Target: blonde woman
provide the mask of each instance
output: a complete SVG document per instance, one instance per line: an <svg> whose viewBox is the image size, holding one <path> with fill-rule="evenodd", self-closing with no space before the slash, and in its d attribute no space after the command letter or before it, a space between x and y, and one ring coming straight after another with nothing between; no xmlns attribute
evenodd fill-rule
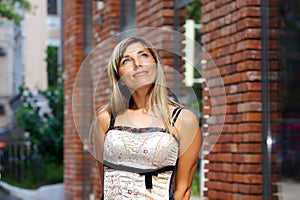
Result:
<svg viewBox="0 0 300 200"><path fill-rule="evenodd" d="M103 185L103 199L149 199L158 200L162 199L189 200L191 192L191 185L198 162L198 157L202 142L202 138L196 116L189 110L184 108L179 104L173 101L168 97L163 70L157 53L152 44L143 39L133 37L122 41L115 47L108 65L108 74L112 93L109 102L98 114L98 124L101 130L96 134L97 154L99 161L99 167Z"/></svg>

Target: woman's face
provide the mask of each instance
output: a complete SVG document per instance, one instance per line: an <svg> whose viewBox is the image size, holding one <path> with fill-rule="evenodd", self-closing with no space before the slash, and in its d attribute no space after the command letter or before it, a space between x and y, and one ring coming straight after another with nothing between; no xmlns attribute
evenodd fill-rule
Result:
<svg viewBox="0 0 300 200"><path fill-rule="evenodd" d="M136 42L129 45L126 49L121 59L118 70L120 78L121 83L126 85L132 92L139 88L152 86L150 85L155 82L157 73L156 70L156 63L152 55L148 49L140 42Z"/></svg>

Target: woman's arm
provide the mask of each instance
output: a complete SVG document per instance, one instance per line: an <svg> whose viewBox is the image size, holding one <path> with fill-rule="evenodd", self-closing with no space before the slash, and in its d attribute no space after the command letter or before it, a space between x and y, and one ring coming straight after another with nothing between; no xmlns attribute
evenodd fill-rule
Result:
<svg viewBox="0 0 300 200"><path fill-rule="evenodd" d="M200 151L202 143L202 137L201 133L196 116L191 111L184 109L181 114L175 125L177 132L176 134L180 144L179 151L179 156L177 164L175 180L175 189L174 196L175 200L189 200L191 192L191 187L195 172L198 164L199 156Z"/></svg>
<svg viewBox="0 0 300 200"><path fill-rule="evenodd" d="M103 111L98 114L97 125L95 133L95 139L94 144L95 142L95 148L96 158L99 170L101 180L102 190L103 191L104 176L103 157L103 148L104 144L105 134L109 127L110 123L110 115L109 111L105 110Z"/></svg>

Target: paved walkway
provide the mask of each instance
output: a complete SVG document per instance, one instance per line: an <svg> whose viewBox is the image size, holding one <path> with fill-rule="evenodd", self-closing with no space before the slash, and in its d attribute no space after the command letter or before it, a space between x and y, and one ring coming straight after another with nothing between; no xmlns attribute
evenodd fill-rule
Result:
<svg viewBox="0 0 300 200"><path fill-rule="evenodd" d="M51 186L42 187L41 189L34 191L28 191L20 189L18 189L0 181L0 200L54 200L52 199L58 200L62 200L63 198L63 184L59 184ZM285 200L295 200L299 199L300 195L300 183L287 180L286 181L278 183L278 189L280 194L280 198L278 199ZM191 197L190 200L200 200L200 197ZM14 194L20 197L20 198L16 197L12 195L9 195L9 193Z"/></svg>
<svg viewBox="0 0 300 200"><path fill-rule="evenodd" d="M282 200L296 200L300 199L300 184L299 182L295 182L291 180L286 180L286 181L278 183L278 187L279 193L281 193Z"/></svg>
<svg viewBox="0 0 300 200"><path fill-rule="evenodd" d="M300 198L300 182L296 182L292 180L285 180L285 181L277 183L278 187L279 199L282 200L299 200ZM191 197L190 200L203 200L199 198L201 197Z"/></svg>
<svg viewBox="0 0 300 200"><path fill-rule="evenodd" d="M0 200L63 200L64 198L64 187L63 183L56 184L43 186L35 190L29 190L16 187L8 184L4 182L0 181L0 186L5 189L2 192L6 190L13 195L5 195L5 193L0 194L4 196L0 196Z"/></svg>
<svg viewBox="0 0 300 200"><path fill-rule="evenodd" d="M20 199L12 195L11 195L9 191L5 191L7 190L3 188L0 188L0 200L20 200Z"/></svg>
<svg viewBox="0 0 300 200"><path fill-rule="evenodd" d="M21 200L15 197L10 195L6 195L1 192L0 193L0 199L3 200Z"/></svg>

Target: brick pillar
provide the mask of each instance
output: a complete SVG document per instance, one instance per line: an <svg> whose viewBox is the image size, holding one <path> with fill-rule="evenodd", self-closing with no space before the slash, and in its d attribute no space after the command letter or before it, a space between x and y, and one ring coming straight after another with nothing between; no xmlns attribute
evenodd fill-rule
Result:
<svg viewBox="0 0 300 200"><path fill-rule="evenodd" d="M223 131L217 143L211 153L205 157L210 162L204 166L208 171L204 176L209 180L204 184L207 189L205 196L211 199L250 199L257 200L262 199L263 180L262 169L262 108L261 85L261 45L260 0L202 0L202 17L203 23L202 34L203 32L202 40L204 47L210 54L214 60L222 76L226 90L227 112ZM204 92L204 96L209 94Z"/></svg>
<svg viewBox="0 0 300 200"><path fill-rule="evenodd" d="M174 13L173 6L173 1L171 0L162 1L158 0L149 1L145 0L136 0L136 24L137 28L150 27L157 27L159 28L164 27L173 30ZM167 34L160 30L156 32L154 28L153 31L146 32L140 36L148 39L157 47L164 49L168 43L173 45L171 40L172 35L161 36L163 34ZM173 58L170 53L161 51L160 54L164 64L172 66L173 62ZM170 49L169 45L166 49ZM164 38L164 41L161 39Z"/></svg>
<svg viewBox="0 0 300 200"><path fill-rule="evenodd" d="M174 93L176 88L182 88L184 84L182 80L178 80L179 84L176 85L173 80L174 80L174 67L175 69L175 74L182 73L184 72L182 60L178 65L176 69L174 63L174 43L180 44L180 38L174 38L174 34L170 31L174 29L174 0L154 0L150 1L146 0L136 0L136 24L137 28L153 27L149 31L139 35L150 41L154 46L158 48L158 52L164 66L164 69L167 81L167 85ZM186 16L185 10L178 11L179 19L179 26L184 24L185 14ZM182 91L176 93L176 96L181 95ZM183 79L183 77L177 77L177 79ZM168 30L162 31L164 30L160 28L165 28ZM183 32L183 29L180 29L179 32ZM155 27L159 28L156 32Z"/></svg>
<svg viewBox="0 0 300 200"><path fill-rule="evenodd" d="M104 0L103 3L104 7L100 10L97 10L97 2L94 2L93 13L93 17L94 21L93 30L94 28L93 35L94 46L95 48L93 54L96 55L92 58L94 63L92 67L95 71L98 76L100 74L96 72L105 70L107 66L107 60L109 59L112 50L115 45L113 42L106 45L104 49L102 45L99 49L97 46L102 42L108 39L112 36L120 32L120 4L119 0ZM102 86L94 84L98 82L99 78L94 75L93 80L94 85L92 86L96 89L95 98L95 105L94 109L97 110L102 105L108 101L109 91L103 88L108 87L107 73L101 77L102 83L101 81ZM93 172L94 170L93 188L93 192L95 199L100 199L102 195L101 184L99 170L97 165L97 161L94 158L94 165Z"/></svg>
<svg viewBox="0 0 300 200"><path fill-rule="evenodd" d="M167 28L173 29L173 18L174 14L173 7L173 1L171 0L159 1L161 0L154 0L150 1L144 0L137 0L136 3L136 21L137 27L169 27Z"/></svg>
<svg viewBox="0 0 300 200"><path fill-rule="evenodd" d="M65 95L64 144L64 170L65 192L65 200L83 200L83 193L87 199L91 190L90 183L93 182L93 188L96 199L99 199L102 193L99 172L99 171L95 164L93 169L88 165L83 165L83 155L87 159L91 158L88 153L83 151L83 146L75 127L72 110L72 93L74 81L78 71L83 61L83 0L66 0L64 3L64 57L65 79L64 85ZM97 2L93 2L93 42L95 47L100 42L119 32L119 1L104 1L104 8L101 10L97 10ZM100 57L106 56L109 57L103 48L95 53L95 65L89 67L99 67L97 68L106 67L101 65L101 61ZM88 181L84 189L83 183L88 177L91 170L93 173L94 180ZM92 77L94 82L100 77ZM98 19L102 17L102 21ZM104 96L108 94L100 94ZM91 77L85 77L88 79Z"/></svg>
<svg viewBox="0 0 300 200"><path fill-rule="evenodd" d="M82 144L75 129L72 114L72 86L78 70L81 64L83 55L82 48L82 0L65 0L64 3L64 51L64 65L65 71L64 92L64 111L65 115L64 120L64 171L65 193L65 200L82 200L82 173L81 169L82 163Z"/></svg>

